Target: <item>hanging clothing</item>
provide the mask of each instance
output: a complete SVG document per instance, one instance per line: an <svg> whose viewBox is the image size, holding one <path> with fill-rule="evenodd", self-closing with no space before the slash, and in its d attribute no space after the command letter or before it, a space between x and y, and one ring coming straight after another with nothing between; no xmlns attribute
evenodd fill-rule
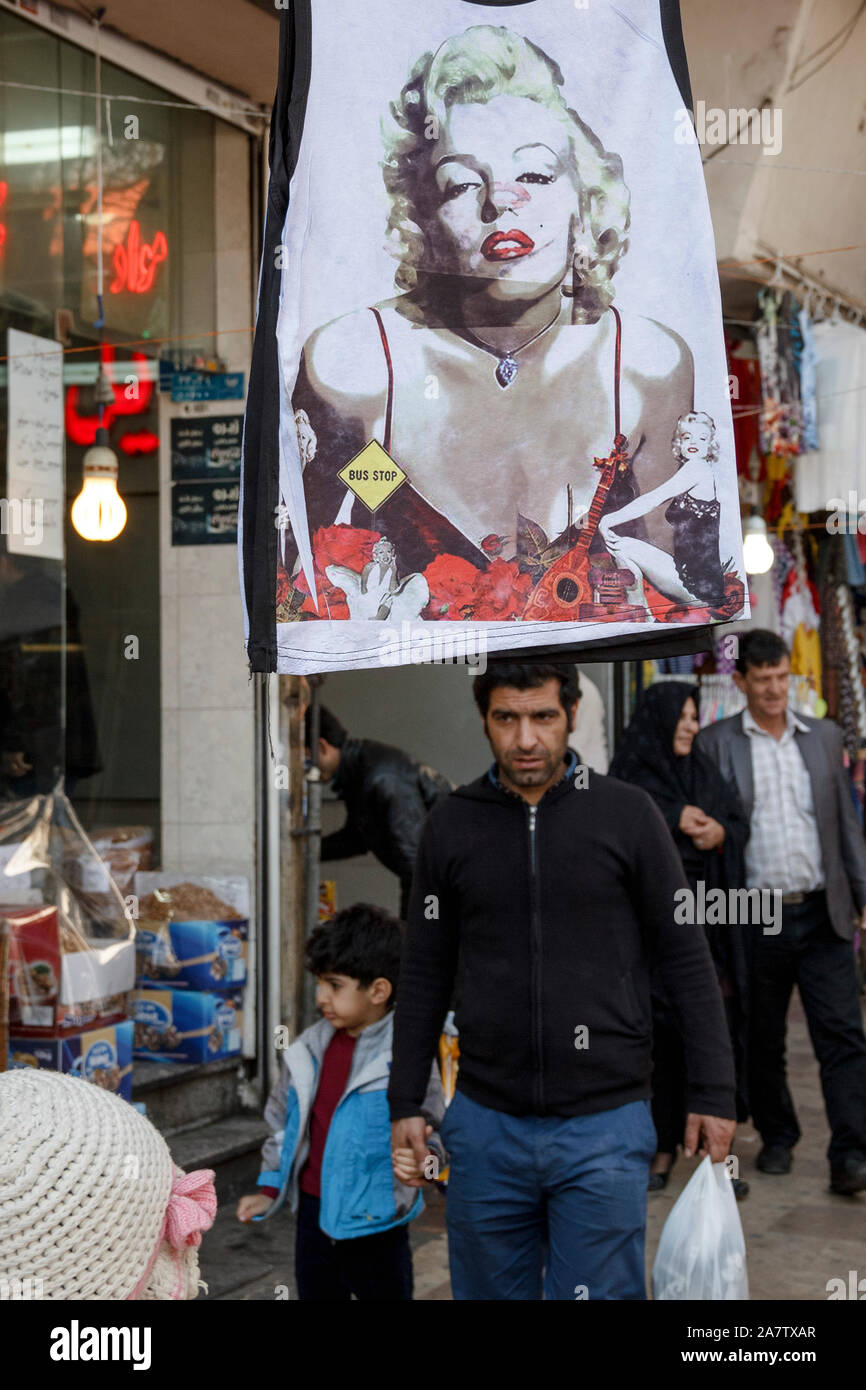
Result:
<svg viewBox="0 0 866 1390"><path fill-rule="evenodd" d="M794 675L806 677L819 696L822 696L822 669L820 631L820 600L817 588L808 576L802 534L797 531L792 541L795 564L790 570L782 586L781 601L780 634L791 650L791 670Z"/></svg>
<svg viewBox="0 0 866 1390"><path fill-rule="evenodd" d="M862 390L866 377L866 331L850 323L825 320L814 325L813 339L818 358L816 374L819 449L795 461L794 470L796 509L802 512L847 510L853 493L855 507L866 495L866 451L862 445L866 435L866 392Z"/></svg>
<svg viewBox="0 0 866 1390"><path fill-rule="evenodd" d="M484 0L295 0L280 16L280 73L271 131L268 209L243 451L239 555L251 669L298 673L424 661L469 651L605 649L606 655L692 650L694 627L748 614L713 236L690 106L677 0L598 0L583 9L566 0L492 4ZM616 533L646 543L652 581L641 598L640 576L618 564L599 534L599 521L627 506L638 509ZM684 527L665 513L674 493L656 497L680 467L689 471L689 495L719 504ZM681 602L684 573L704 577L691 602ZM405 638L420 628L431 649L425 654ZM708 554L716 557L713 581L704 574Z"/></svg>
<svg viewBox="0 0 866 1390"><path fill-rule="evenodd" d="M760 406L762 402L760 365L757 356L747 356L746 344L736 343L726 336L735 443L736 459L738 473L747 477L752 476L750 466L758 453L756 478L760 476L759 435ZM749 343L750 349L754 355L754 347Z"/></svg>
<svg viewBox="0 0 866 1390"><path fill-rule="evenodd" d="M792 334L798 303L790 291L779 291L771 286L766 286L758 292L755 319L755 335L760 364L763 406L760 418L760 439L762 452L785 458L799 453L801 421L800 383Z"/></svg>
<svg viewBox="0 0 866 1390"><path fill-rule="evenodd" d="M801 430L801 452L817 450L820 446L818 428L817 383L816 377L818 357L814 339L814 325L808 309L804 307L799 310L799 327L802 344L798 364L799 369L802 413Z"/></svg>

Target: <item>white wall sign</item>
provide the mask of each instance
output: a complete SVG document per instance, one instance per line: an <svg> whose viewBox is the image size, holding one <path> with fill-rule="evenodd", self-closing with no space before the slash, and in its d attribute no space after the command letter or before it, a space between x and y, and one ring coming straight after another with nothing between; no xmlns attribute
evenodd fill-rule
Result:
<svg viewBox="0 0 866 1390"><path fill-rule="evenodd" d="M9 414L7 464L7 496L0 499L0 525L10 553L63 560L64 484L63 361L61 344L10 328L8 332L8 372Z"/></svg>

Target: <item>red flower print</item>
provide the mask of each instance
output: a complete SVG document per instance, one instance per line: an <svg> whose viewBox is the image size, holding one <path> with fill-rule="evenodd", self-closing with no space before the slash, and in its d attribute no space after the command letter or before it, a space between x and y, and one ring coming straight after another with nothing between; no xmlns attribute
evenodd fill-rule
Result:
<svg viewBox="0 0 866 1390"><path fill-rule="evenodd" d="M276 575L276 604L278 608L289 596L291 585L290 579L288 573L282 564L278 560Z"/></svg>
<svg viewBox="0 0 866 1390"><path fill-rule="evenodd" d="M300 571L295 581L295 589L307 595L300 612L334 620L347 620L350 615L344 592L332 584L325 573L326 567L336 564L344 566L359 574L372 559L373 546L381 538L380 533L344 525L316 529L312 538L316 585L319 598L319 608L314 605L304 573Z"/></svg>
<svg viewBox="0 0 866 1390"><path fill-rule="evenodd" d="M427 581L430 593L429 603L424 612L425 617L458 621L470 616L474 600L475 585L480 576L479 570L469 562L459 557L446 553L437 556L425 569L424 576Z"/></svg>
<svg viewBox="0 0 866 1390"><path fill-rule="evenodd" d="M343 565L359 573L372 559L373 546L381 537L381 533L343 525L337 525L316 530L313 535L312 546L317 571L324 573L326 566L333 564Z"/></svg>
<svg viewBox="0 0 866 1390"><path fill-rule="evenodd" d="M476 585L473 618L486 621L506 621L521 614L532 586L531 576L527 573L521 573L516 561L507 561L500 558L493 560L486 572L480 574Z"/></svg>

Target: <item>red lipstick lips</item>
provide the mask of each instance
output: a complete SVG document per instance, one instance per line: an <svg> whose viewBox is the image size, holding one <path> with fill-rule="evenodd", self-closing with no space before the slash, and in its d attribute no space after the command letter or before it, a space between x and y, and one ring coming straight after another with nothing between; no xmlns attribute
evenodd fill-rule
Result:
<svg viewBox="0 0 866 1390"><path fill-rule="evenodd" d="M492 234L486 238L481 247L482 255L488 260L498 262L518 258L526 255L535 249L535 242L522 231L516 230L500 231Z"/></svg>

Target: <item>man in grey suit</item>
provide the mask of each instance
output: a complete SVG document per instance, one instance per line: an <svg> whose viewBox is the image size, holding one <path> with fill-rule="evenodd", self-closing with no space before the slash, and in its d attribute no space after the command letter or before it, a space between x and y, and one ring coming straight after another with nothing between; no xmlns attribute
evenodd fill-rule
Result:
<svg viewBox="0 0 866 1390"><path fill-rule="evenodd" d="M866 1188L866 1046L852 944L857 915L866 909L866 843L853 805L840 730L832 721L796 716L788 705L790 662L786 644L771 631L752 629L740 634L735 682L748 701L747 710L703 729L697 742L737 787L750 818L751 831L745 854L747 887L782 892L782 930L757 932L754 947L749 1050L751 1114L764 1143L756 1164L765 1174L788 1174L800 1130L786 1078L785 1053L786 1014L794 984L798 986L820 1070L825 1104L832 1135L828 1151L832 1191L849 1196Z"/></svg>

